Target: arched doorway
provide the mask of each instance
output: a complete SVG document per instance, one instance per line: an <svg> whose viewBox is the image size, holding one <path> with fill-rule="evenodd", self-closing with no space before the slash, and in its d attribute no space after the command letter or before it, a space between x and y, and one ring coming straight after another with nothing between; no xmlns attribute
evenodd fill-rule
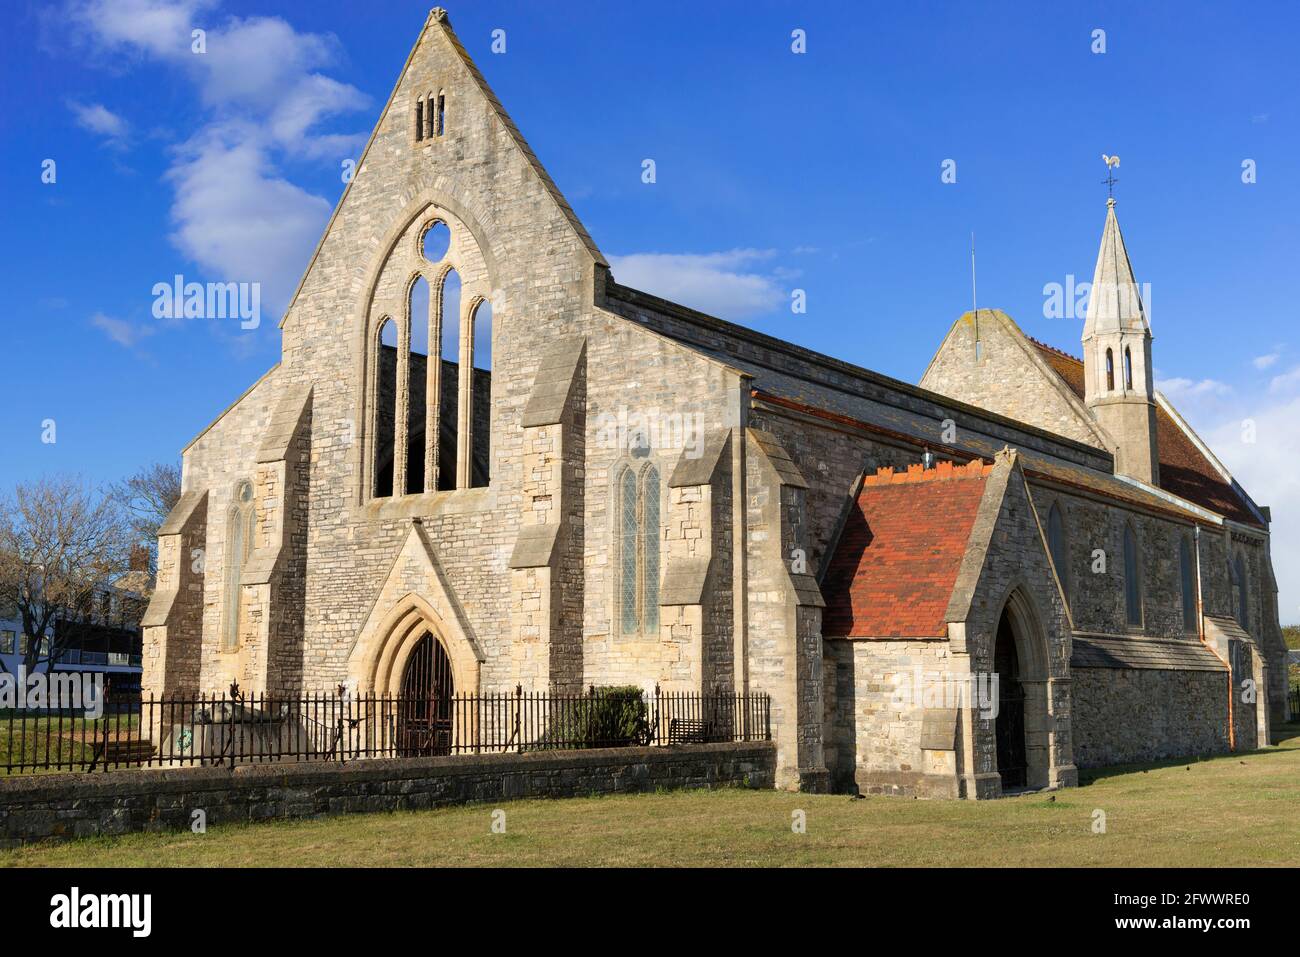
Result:
<svg viewBox="0 0 1300 957"><path fill-rule="evenodd" d="M995 722L997 765L1004 792L1025 787L1027 783L1027 762L1025 732L1025 696L1015 638L1008 613L1004 610L997 630L994 653L994 670L998 678L998 710Z"/></svg>
<svg viewBox="0 0 1300 957"><path fill-rule="evenodd" d="M997 765L1003 792L1048 787L1051 781L1054 719L1049 705L1050 673L1046 636L1034 603L1022 588L1016 587L1010 592L1000 615L994 641L991 665L998 678L998 712L993 724Z"/></svg>
<svg viewBox="0 0 1300 957"><path fill-rule="evenodd" d="M402 676L397 711L397 753L403 757L448 754L452 751L454 681L451 661L442 643L430 632L426 631L418 640L406 661Z"/></svg>

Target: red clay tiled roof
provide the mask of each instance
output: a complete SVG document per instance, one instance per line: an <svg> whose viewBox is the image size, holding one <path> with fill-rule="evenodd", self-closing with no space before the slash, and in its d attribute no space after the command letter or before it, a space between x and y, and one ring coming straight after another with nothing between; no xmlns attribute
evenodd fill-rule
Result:
<svg viewBox="0 0 1300 957"><path fill-rule="evenodd" d="M1237 493L1166 411L1157 405L1156 419L1158 456L1160 468L1160 488L1235 521L1255 525L1260 523ZM1084 365L1081 360L1027 336L1044 359L1081 400L1085 397Z"/></svg>
<svg viewBox="0 0 1300 957"><path fill-rule="evenodd" d="M827 603L823 615L824 637L942 637L947 634L944 617L991 467L977 460L964 467L945 462L928 471L912 465L906 473L883 469L866 478L842 530L821 587Z"/></svg>
<svg viewBox="0 0 1300 957"><path fill-rule="evenodd" d="M1045 360L1082 401L1085 397L1085 369L1082 361L1062 351L1030 337L1025 336L1040 352Z"/></svg>

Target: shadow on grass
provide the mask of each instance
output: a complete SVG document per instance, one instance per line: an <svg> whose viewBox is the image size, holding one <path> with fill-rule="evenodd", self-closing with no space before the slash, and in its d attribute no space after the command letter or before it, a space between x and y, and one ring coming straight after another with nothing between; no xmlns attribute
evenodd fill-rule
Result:
<svg viewBox="0 0 1300 957"><path fill-rule="evenodd" d="M1300 739L1300 721L1280 724L1271 726L1271 734L1272 744L1277 745L1294 738ZM1300 740L1295 743L1300 747Z"/></svg>
<svg viewBox="0 0 1300 957"><path fill-rule="evenodd" d="M1156 761L1114 765L1079 770L1079 786L1084 787L1104 779L1148 771L1235 760L1239 761L1246 756L1259 757L1276 757L1300 747L1300 725L1284 725L1274 730L1272 737L1274 747L1253 750L1204 755L1173 757ZM1288 748L1275 747L1285 743L1291 743L1292 747Z"/></svg>

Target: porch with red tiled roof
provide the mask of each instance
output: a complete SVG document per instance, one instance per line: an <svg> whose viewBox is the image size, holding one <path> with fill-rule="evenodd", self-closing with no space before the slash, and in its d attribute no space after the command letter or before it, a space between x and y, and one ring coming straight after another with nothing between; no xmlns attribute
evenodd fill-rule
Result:
<svg viewBox="0 0 1300 957"><path fill-rule="evenodd" d="M946 636L945 615L992 466L976 461L964 467L945 462L927 471L916 465L903 472L885 468L865 478L845 523L822 585L827 605L822 616L824 637L867 638L922 638Z"/></svg>

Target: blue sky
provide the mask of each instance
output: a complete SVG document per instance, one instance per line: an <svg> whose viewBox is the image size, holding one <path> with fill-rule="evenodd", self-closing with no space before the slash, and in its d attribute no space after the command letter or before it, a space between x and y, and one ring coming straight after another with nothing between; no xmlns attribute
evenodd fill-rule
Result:
<svg viewBox="0 0 1300 957"><path fill-rule="evenodd" d="M1031 335L1077 354L1081 320L1044 317L1044 285L1090 280L1104 216L1103 153L1119 154L1118 211L1139 282L1150 284L1157 380L1259 502L1272 505L1283 622L1300 620L1300 347L1293 285L1300 227L1300 73L1294 54L1300 17L1293 5L1105 4L965 4L497 2L450 2L452 25L622 280L902 379L916 382L951 321L970 304L969 233L977 233L980 306L1003 308ZM429 8L421 3L77 0L14 5L0 65L0 265L10 309L1 485L56 469L111 481L151 461L167 460L278 358L278 315L343 188L342 163L358 155ZM228 321L154 319L152 286L179 273L191 280L261 282L264 321L251 331ZM806 289L808 313L791 314L790 291ZM207 53L190 52L191 28L207 30ZM806 30L807 53L791 52L793 29ZM656 161L656 183L640 180L645 158ZM941 182L943 161L956 161L956 183ZM506 52L490 51L494 29L505 30ZM45 419L56 421L56 443L41 442ZM1245 418L1256 422L1257 442L1241 441ZM42 163L55 160L56 182L42 183ZM1256 183L1242 183L1243 161L1254 160ZM1105 53L1093 52L1097 30L1105 30Z"/></svg>

